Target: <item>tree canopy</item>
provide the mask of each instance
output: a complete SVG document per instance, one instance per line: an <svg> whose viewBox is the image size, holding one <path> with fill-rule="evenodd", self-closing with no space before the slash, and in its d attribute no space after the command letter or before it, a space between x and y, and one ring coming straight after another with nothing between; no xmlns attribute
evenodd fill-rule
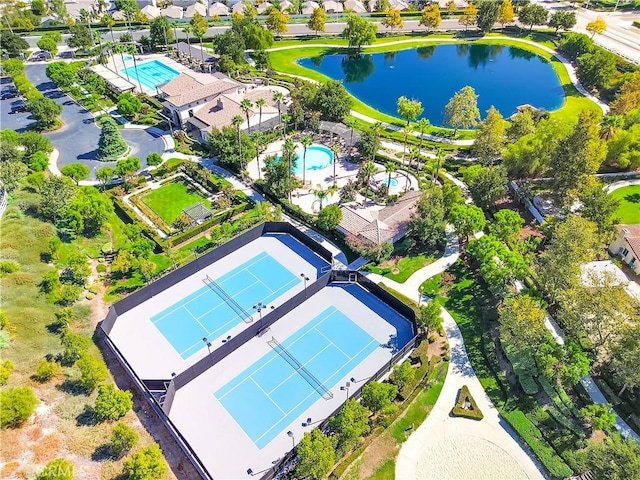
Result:
<svg viewBox="0 0 640 480"><path fill-rule="evenodd" d="M363 45L370 45L375 41L377 32L377 25L358 15L350 14L347 20L347 25L342 33L342 37L348 40L349 47L360 50Z"/></svg>

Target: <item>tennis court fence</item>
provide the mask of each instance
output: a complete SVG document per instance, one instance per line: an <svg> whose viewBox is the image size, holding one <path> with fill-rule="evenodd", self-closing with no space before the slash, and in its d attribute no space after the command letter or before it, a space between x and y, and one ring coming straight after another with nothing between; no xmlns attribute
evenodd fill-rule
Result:
<svg viewBox="0 0 640 480"><path fill-rule="evenodd" d="M250 323L253 321L253 317L240 305L230 296L224 291L224 289L207 274L203 280L203 282L227 304L242 318L245 323Z"/></svg>
<svg viewBox="0 0 640 480"><path fill-rule="evenodd" d="M266 343L270 346L306 380L325 400L329 400L333 398L333 394L314 376L284 347L273 337Z"/></svg>

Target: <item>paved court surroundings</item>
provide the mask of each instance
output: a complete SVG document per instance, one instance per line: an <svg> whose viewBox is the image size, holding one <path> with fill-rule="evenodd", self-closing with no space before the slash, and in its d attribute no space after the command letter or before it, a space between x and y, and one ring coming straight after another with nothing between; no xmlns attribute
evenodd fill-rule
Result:
<svg viewBox="0 0 640 480"><path fill-rule="evenodd" d="M414 311L363 276L336 265L326 249L287 223L271 222L255 228L199 259L115 304L102 325L110 347L145 394L169 430L203 477L209 479L248 479L258 475L270 479L296 455L293 448L309 430L326 424L327 418L338 411L347 398L356 395L367 382L387 375L394 364L407 356L416 343Z"/></svg>

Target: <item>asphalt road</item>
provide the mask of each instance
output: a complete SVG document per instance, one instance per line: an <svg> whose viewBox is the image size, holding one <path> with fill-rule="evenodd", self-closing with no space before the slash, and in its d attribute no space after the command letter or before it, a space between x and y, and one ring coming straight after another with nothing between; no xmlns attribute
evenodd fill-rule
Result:
<svg viewBox="0 0 640 480"><path fill-rule="evenodd" d="M25 72L30 81L46 96L53 99L64 107L60 118L64 124L62 128L54 132L45 134L52 142L60 154L58 161L59 168L71 163L80 161L88 166L91 171L90 177L95 178L94 171L106 165L114 166L116 162L102 162L97 159L97 149L100 131L92 114L59 89L46 75L46 64L26 65ZM145 130L128 130L124 129L120 132L131 149L129 156L139 156L142 164L146 167L146 157L149 153L156 152L161 153L165 150L163 140L154 136Z"/></svg>

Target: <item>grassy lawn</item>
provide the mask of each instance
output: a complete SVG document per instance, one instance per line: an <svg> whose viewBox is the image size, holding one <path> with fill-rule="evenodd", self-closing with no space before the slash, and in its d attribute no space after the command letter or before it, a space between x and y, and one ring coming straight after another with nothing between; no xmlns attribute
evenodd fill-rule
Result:
<svg viewBox="0 0 640 480"><path fill-rule="evenodd" d="M424 254L406 256L393 266L386 267L374 266L369 266L368 268L371 272L379 274L384 276L399 283L403 283L414 273L418 270L431 263L435 260L434 255ZM397 269L398 273L394 273L395 269Z"/></svg>
<svg viewBox="0 0 640 480"><path fill-rule="evenodd" d="M494 38L490 35L483 39L467 41L455 39L450 35L414 37L404 36L377 39L373 47L365 49L365 53L374 53L395 51L418 47L426 44L443 43L445 39L447 44L468 43L493 44L515 46L536 53L551 63L559 78L565 93L565 102L561 108L551 113L551 115L569 121L575 121L579 112L585 109L599 110L598 106L593 102L579 93L572 84L565 66L550 53L539 47L521 42L519 38L504 39ZM344 53L346 48L345 40L336 38L332 39L322 38L321 39L293 40L278 42L275 48L283 46L300 46L286 50L279 50L270 52L270 58L274 70L288 74L300 76L320 82L326 82L329 78L318 72L302 67L295 62L300 59L330 54ZM399 126L403 125L402 120L375 110L354 97L353 110L377 120ZM546 37L540 34L532 34L522 38L529 40L541 40L541 44L552 49L554 44ZM473 131L460 131L458 139L466 139L473 137ZM432 127L429 133L448 131L448 129ZM322 47L304 46L316 44L336 45L332 47ZM402 42L393 46L389 43Z"/></svg>
<svg viewBox="0 0 640 480"><path fill-rule="evenodd" d="M615 214L620 219L620 223L627 224L636 224L640 223L640 185L631 185L613 191L610 195L614 198L618 200L620 204Z"/></svg>
<svg viewBox="0 0 640 480"><path fill-rule="evenodd" d="M142 201L168 224L170 225L181 215L183 210L201 201L206 208L211 208L211 202L204 197L201 192L194 187L183 182L177 181L165 185L143 196Z"/></svg>

